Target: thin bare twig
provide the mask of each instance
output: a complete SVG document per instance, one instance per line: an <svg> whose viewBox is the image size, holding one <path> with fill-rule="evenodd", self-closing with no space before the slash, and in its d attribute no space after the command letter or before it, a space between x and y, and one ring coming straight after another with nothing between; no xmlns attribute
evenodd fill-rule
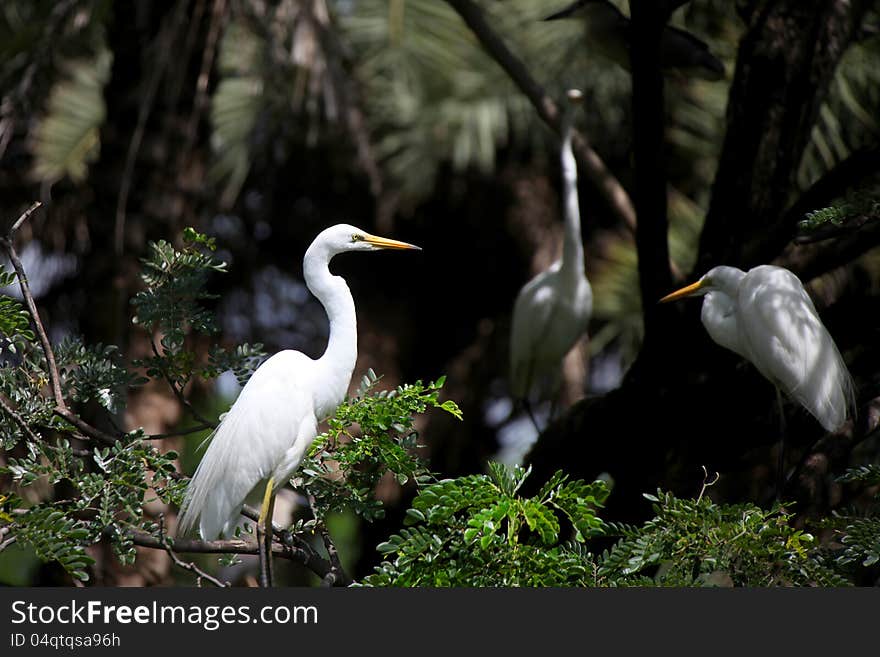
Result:
<svg viewBox="0 0 880 657"><path fill-rule="evenodd" d="M88 437L110 445L115 444L116 438L92 426L70 411L64 398L61 388L59 371L52 348L35 303L22 262L13 244L14 233L31 215L41 205L38 201L22 214L14 224L8 236L0 239L0 244L6 251L11 263L17 274L20 289L40 343L46 361L52 394L56 406L54 413L66 420Z"/></svg>
<svg viewBox="0 0 880 657"><path fill-rule="evenodd" d="M354 141L359 162L369 181L370 191L374 198L380 198L384 189L382 174L374 152L367 126L365 114L360 103L361 99L353 79L346 73L344 64L346 57L337 32L327 27L314 12L309 3L303 3L302 12L319 38L327 66L328 76L341 106L345 124Z"/></svg>
<svg viewBox="0 0 880 657"><path fill-rule="evenodd" d="M13 224L9 232L8 239L11 241L15 233L24 222L28 220L32 213L43 204L39 201L35 201Z"/></svg>
<svg viewBox="0 0 880 657"><path fill-rule="evenodd" d="M559 109L543 88L532 76L522 61L513 54L499 36L488 23L479 7L470 0L445 0L458 13L480 42L486 51L508 75L514 83L533 105L541 119L559 135L561 128L561 118ZM631 232L636 233L636 213L629 195L598 154L592 148L584 135L574 130L572 138L573 149L580 166L605 198L614 214L624 223Z"/></svg>
<svg viewBox="0 0 880 657"><path fill-rule="evenodd" d="M198 122L207 104L207 93L210 73L216 53L216 48L226 12L226 0L214 0L213 8L205 43L199 75L197 79L196 90L192 111L188 120L186 130L186 144L181 153L186 154L192 149L197 133Z"/></svg>
<svg viewBox="0 0 880 657"><path fill-rule="evenodd" d="M338 550L333 542L325 523L318 513L315 497L309 493L308 498L309 504L331 564L331 569L322 580L322 584L326 586L332 586L336 585L347 586L352 582L346 573L341 563Z"/></svg>
<svg viewBox="0 0 880 657"><path fill-rule="evenodd" d="M213 429L217 426L212 423L201 423L193 426L165 433L154 434L150 434L143 436L142 440L156 440L180 436L188 435L209 429Z"/></svg>
<svg viewBox="0 0 880 657"><path fill-rule="evenodd" d="M47 361L51 386L56 405L60 406L64 405L60 384L60 379L53 352L46 333L36 308L34 298L31 292L26 274L19 256L13 244L14 231L10 231L8 236L0 240L0 244L6 251L11 263L17 274L20 288L26 305L29 312ZM42 203L36 202L14 222L13 227L16 231Z"/></svg>
<svg viewBox="0 0 880 657"><path fill-rule="evenodd" d="M714 486L720 479L720 473L715 471L715 475L712 481L708 481L709 477L708 471L704 465L701 467L704 473L704 476L701 490L696 501L700 502L704 494L708 488Z"/></svg>
<svg viewBox="0 0 880 657"><path fill-rule="evenodd" d="M164 519L164 514L161 514L158 519L160 538L165 550L175 564L179 567L195 574L198 578L199 586L202 578L206 580L218 587L230 587L229 582L223 581L216 578L201 569L192 562L185 562L173 551L171 542L165 532Z"/></svg>
<svg viewBox="0 0 880 657"><path fill-rule="evenodd" d="M40 442L40 440L20 415L11 407L7 403L3 396L0 396L0 408L13 420L32 442Z"/></svg>
<svg viewBox="0 0 880 657"><path fill-rule="evenodd" d="M163 367L162 372L163 377L166 381L177 399L190 413L197 421L212 428L216 428L218 425L210 420L201 415L183 394L182 388L178 387ZM151 336L150 342L153 353L157 358L161 358L154 338Z"/></svg>

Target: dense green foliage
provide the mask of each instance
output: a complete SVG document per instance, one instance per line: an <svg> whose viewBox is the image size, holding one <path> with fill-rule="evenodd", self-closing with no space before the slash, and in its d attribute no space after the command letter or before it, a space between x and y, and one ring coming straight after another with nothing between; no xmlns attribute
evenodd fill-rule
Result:
<svg viewBox="0 0 880 657"><path fill-rule="evenodd" d="M217 260L212 253L216 250L215 240L188 228L183 233L183 248L179 250L165 240L149 244L150 254L143 261L142 279L145 289L131 299L137 313L133 321L144 326L152 335L161 334L160 346L152 342L154 357L137 361L133 365L145 368L147 376L165 379L178 394L195 375L211 379L226 370L234 371L238 380L243 383L265 354L261 345L239 345L230 351L213 344L206 363L197 366L197 354L186 341L187 335L193 332L208 335L216 334L218 330L213 314L204 307L203 302L217 297L205 291L208 278L212 273L226 272L226 263Z"/></svg>
<svg viewBox="0 0 880 657"><path fill-rule="evenodd" d="M824 558L824 552L817 550L818 542L814 536L790 525L791 515L778 503L769 509L762 509L752 504L715 504L707 496L695 500L678 498L658 490L657 495L646 495L653 503L655 517L639 527L615 526L611 531L620 537L611 550L603 554L599 570L600 579L618 585L698 586L841 585L847 583Z"/></svg>
<svg viewBox="0 0 880 657"><path fill-rule="evenodd" d="M421 490L407 514L409 526L378 546L378 550L394 558L381 564L376 573L365 578L364 584L376 586L533 586L591 585L596 580L591 558L579 547L586 539L599 533L603 525L595 514L609 492L603 482L572 481L560 471L534 497L524 498L516 494L530 473L518 467L510 468L491 462L488 475L472 475L436 483ZM563 530L556 512L571 524ZM571 527L574 533L574 541L564 540Z"/></svg>
<svg viewBox="0 0 880 657"><path fill-rule="evenodd" d="M425 482L431 479L427 466L417 455L418 435L413 426L415 416L430 407L442 408L460 419L461 415L455 403L450 400L439 402L439 393L445 381L445 376L426 386L419 381L411 385L403 385L391 391L375 389L381 379L370 369L362 379L357 396L342 403L328 422L328 431L318 437L295 478L296 483L309 491L314 496L314 506L319 519L334 511L352 510L368 521L384 515L382 505L375 497L374 491L381 478L389 473L401 486L411 482Z"/></svg>
<svg viewBox="0 0 880 657"><path fill-rule="evenodd" d="M0 298L0 349L10 350L14 354L25 342L35 340L34 332L30 329L30 320L27 311L22 307L20 302L3 294ZM0 263L0 288L8 287L16 281L16 273L7 271ZM0 351L0 356L4 352Z"/></svg>
<svg viewBox="0 0 880 657"><path fill-rule="evenodd" d="M440 482L422 489L407 514L410 525L376 547L389 558L362 582L371 586L844 586L852 583L854 561L867 568L876 562L880 524L875 516L841 524L844 548L830 549L809 533L791 526L792 515L780 504L764 510L752 504L718 504L705 497L684 500L663 492L644 496L653 502L654 518L637 527L603 522L597 515L609 491L603 482L571 481L560 471L532 498L517 497L516 492L530 472L491 464L489 473ZM596 553L593 545L612 545Z"/></svg>

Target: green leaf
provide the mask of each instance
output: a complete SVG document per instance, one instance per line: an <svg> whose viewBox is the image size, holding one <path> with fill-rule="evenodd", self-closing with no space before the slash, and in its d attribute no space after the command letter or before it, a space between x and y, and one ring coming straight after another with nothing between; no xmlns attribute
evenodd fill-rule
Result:
<svg viewBox="0 0 880 657"><path fill-rule="evenodd" d="M522 509L525 518L528 525L529 529L538 533L542 542L546 545L554 544L557 541L559 532L559 523L552 511L539 502L530 499L523 502Z"/></svg>
<svg viewBox="0 0 880 657"><path fill-rule="evenodd" d="M64 77L53 85L49 98L47 113L39 122L35 130L34 147L34 173L41 180L52 183L67 175L75 182L80 182L86 177L88 164L97 159L100 147L99 130L104 121L106 113L103 90L109 78L113 54L103 46L93 58L72 60L62 63Z"/></svg>

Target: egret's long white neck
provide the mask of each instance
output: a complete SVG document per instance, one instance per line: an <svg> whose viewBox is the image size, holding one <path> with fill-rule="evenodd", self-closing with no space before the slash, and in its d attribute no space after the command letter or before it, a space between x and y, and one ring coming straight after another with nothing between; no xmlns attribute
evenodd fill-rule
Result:
<svg viewBox="0 0 880 657"><path fill-rule="evenodd" d="M746 273L734 267L720 266L712 269L706 278L710 280L701 310L701 320L709 334L715 342L747 358L748 357L740 337L742 332L736 312L738 289Z"/></svg>
<svg viewBox="0 0 880 657"><path fill-rule="evenodd" d="M571 116L565 118L564 131L564 137L561 152L561 162L563 186L564 237L561 270L576 276L584 274L584 253L581 235L581 229L577 182L577 167L571 144Z"/></svg>
<svg viewBox="0 0 880 657"><path fill-rule="evenodd" d="M357 330L355 306L349 289L343 278L331 274L328 266L333 254L325 244L315 242L308 248L303 261L304 277L307 287L321 303L328 315L330 331L327 347L318 362L324 369L327 377L326 386L316 387L316 406L323 415L331 413L344 398L356 363L357 353ZM327 396L322 398L317 395Z"/></svg>

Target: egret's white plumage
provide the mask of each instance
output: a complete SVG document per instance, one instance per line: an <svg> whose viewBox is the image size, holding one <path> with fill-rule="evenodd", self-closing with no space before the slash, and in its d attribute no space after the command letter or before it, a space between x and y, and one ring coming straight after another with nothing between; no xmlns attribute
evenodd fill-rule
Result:
<svg viewBox="0 0 880 657"><path fill-rule="evenodd" d="M303 263L305 284L324 306L329 318L330 334L326 352L317 360L293 350L281 351L267 360L255 371L214 433L212 440L188 486L180 515L178 533L182 535L198 522L200 535L206 540L229 534L234 528L243 503L252 490L269 479L282 486L299 465L316 435L319 422L328 417L345 397L357 356L357 335L355 307L349 288L343 279L330 273L328 266L333 256L346 251L369 251L381 249L416 249L413 245L374 236L350 225L340 224L326 229L316 237L306 252Z"/></svg>
<svg viewBox="0 0 880 657"><path fill-rule="evenodd" d="M577 166L572 149L571 110L569 109L564 123L561 156L563 180L564 239L562 257L523 286L516 298L513 311L510 342L510 391L516 399L526 399L536 386L547 384L546 392L554 394L559 385L561 361L587 329L592 309L592 290L584 270L584 255L581 233L577 186ZM574 93L572 102L580 96Z"/></svg>
<svg viewBox="0 0 880 657"><path fill-rule="evenodd" d="M809 411L827 431L836 431L842 426L854 404L853 384L845 363L800 280L789 269L763 264L746 272L733 267L721 266L711 269L697 282L665 297L662 301L670 301L688 296L705 295L700 318L713 341L746 358L770 381Z"/></svg>

